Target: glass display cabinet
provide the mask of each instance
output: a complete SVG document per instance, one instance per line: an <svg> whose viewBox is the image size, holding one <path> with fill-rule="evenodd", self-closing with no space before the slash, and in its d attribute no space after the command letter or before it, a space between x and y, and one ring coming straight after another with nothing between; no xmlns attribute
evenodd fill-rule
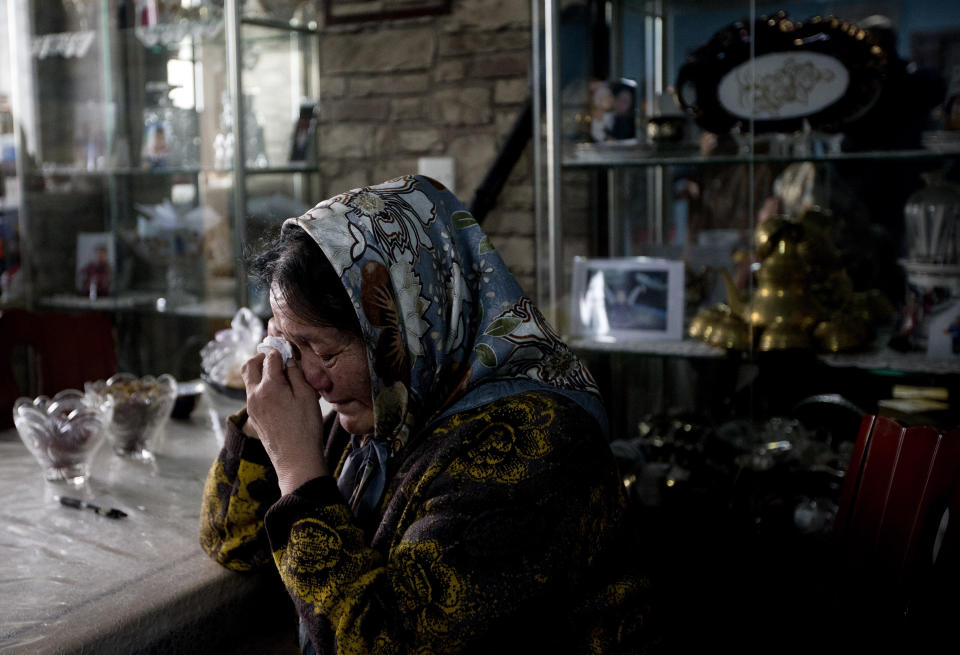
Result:
<svg viewBox="0 0 960 655"><path fill-rule="evenodd" d="M729 638L732 648L761 653L788 637L821 649L831 621L849 622L848 608L833 603L841 579L832 530L852 447L863 413L887 414L909 424L960 425L960 360L956 349L960 261L951 253L960 216L957 187L960 6L956 3L640 0L533 1L533 17L538 260L537 302L598 379L611 417L611 446L645 542L637 557L649 563L665 617L676 617L677 651L695 652Z"/></svg>
<svg viewBox="0 0 960 655"><path fill-rule="evenodd" d="M617 438L637 438L655 416L698 415L707 423L788 415L805 399L829 396L866 411L884 410L908 421L958 421L960 359L957 354L960 281L954 229L959 225L956 158L960 152L960 58L960 7L936 2L804 2L625 0L570 2L533 1L535 97L539 103L535 127L539 304L584 357L606 392ZM933 402L918 402L903 396L929 393Z"/></svg>
<svg viewBox="0 0 960 655"><path fill-rule="evenodd" d="M312 122L317 100L318 35L316 25L299 19L306 14L263 10L258 2L198 0L64 0L60 2L5 0L4 6L9 47L11 136L4 171L17 211L5 213L5 267L9 274L0 303L39 311L107 312L113 317L120 369L140 375L170 373L182 380L199 374L199 350L244 304L265 312L264 300L247 286L243 260L244 248L313 204L318 181Z"/></svg>

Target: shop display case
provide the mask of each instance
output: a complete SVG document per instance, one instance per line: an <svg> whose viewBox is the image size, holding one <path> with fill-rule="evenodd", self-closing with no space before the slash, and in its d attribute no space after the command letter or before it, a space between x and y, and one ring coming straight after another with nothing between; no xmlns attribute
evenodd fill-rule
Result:
<svg viewBox="0 0 960 655"><path fill-rule="evenodd" d="M538 300L551 320L589 362L607 396L617 439L638 438L652 417L696 415L712 426L736 418L763 420L792 413L798 403L815 396L838 396L864 411L888 410L906 421L953 421L958 418L960 358L956 353L960 282L955 239L960 125L952 114L960 87L960 9L940 3L797 2L649 0L534 2L534 88L539 89L535 141L537 166ZM950 397L925 404L898 397L930 389ZM677 296L682 298L682 336L669 326ZM683 276L670 272L680 263Z"/></svg>
<svg viewBox="0 0 960 655"><path fill-rule="evenodd" d="M139 375L171 373L180 380L199 375L199 349L245 304L266 312L263 297L248 285L242 256L249 245L312 205L320 190L312 125L317 100L318 30L298 3L124 0L64 0L60 2L5 0L4 7L9 48L11 131L6 199L16 198L16 212L4 212L5 270L16 273L0 295L2 306L22 306L37 312L105 312L112 316L120 369Z"/></svg>
<svg viewBox="0 0 960 655"><path fill-rule="evenodd" d="M953 112L960 85L960 7L940 2L794 2L657 0L533 1L534 73L539 305L585 362L601 387L611 419L611 446L644 541L637 558L646 562L679 651L694 652L727 640L738 651L763 652L789 635L799 650L822 648L835 620L847 627L849 608L833 602L843 583L833 531L842 485L863 414L873 412L949 430L960 423L960 355L956 354L959 261L951 252L960 215L956 185L960 138ZM674 328L679 298L682 329Z"/></svg>

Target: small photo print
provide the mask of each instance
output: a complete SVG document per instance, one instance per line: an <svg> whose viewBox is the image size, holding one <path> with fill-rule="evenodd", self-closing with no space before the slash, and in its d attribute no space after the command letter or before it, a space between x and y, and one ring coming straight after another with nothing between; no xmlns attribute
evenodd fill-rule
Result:
<svg viewBox="0 0 960 655"><path fill-rule="evenodd" d="M573 309L574 331L581 336L591 336L601 339L628 338L651 339L682 339L684 272L683 261L642 257L632 258L592 259L579 257L574 260Z"/></svg>
<svg viewBox="0 0 960 655"><path fill-rule="evenodd" d="M76 280L76 289L79 294L87 296L92 299L111 295L116 267L116 260L115 247L112 234L108 232L98 233L86 233L80 232L77 237Z"/></svg>
<svg viewBox="0 0 960 655"><path fill-rule="evenodd" d="M594 80L589 83L590 100L589 104L590 120L590 132L592 140L596 142L627 140L636 138L636 81L625 78L614 80Z"/></svg>
<svg viewBox="0 0 960 655"><path fill-rule="evenodd" d="M292 162L301 162L311 159L311 146L315 131L317 103L311 100L301 104L298 116L291 139L291 147L289 159Z"/></svg>
<svg viewBox="0 0 960 655"><path fill-rule="evenodd" d="M948 358L960 355L960 299L953 299L936 308L935 312L928 319L927 356L935 358Z"/></svg>
<svg viewBox="0 0 960 655"><path fill-rule="evenodd" d="M169 141L171 132L169 123L158 119L147 122L144 126L141 160L143 168L152 170L166 168L170 158L170 145Z"/></svg>

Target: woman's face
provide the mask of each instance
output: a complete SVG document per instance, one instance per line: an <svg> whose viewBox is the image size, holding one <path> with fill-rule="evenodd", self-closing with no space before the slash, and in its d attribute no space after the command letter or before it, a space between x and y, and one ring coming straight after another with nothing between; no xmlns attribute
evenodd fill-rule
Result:
<svg viewBox="0 0 960 655"><path fill-rule="evenodd" d="M330 327L321 327L304 322L292 312L277 289L273 287L270 296L274 327L293 347L294 354L308 383L314 390L338 412L341 426L351 434L366 434L373 431L374 419L370 378L365 348L361 340L349 333Z"/></svg>

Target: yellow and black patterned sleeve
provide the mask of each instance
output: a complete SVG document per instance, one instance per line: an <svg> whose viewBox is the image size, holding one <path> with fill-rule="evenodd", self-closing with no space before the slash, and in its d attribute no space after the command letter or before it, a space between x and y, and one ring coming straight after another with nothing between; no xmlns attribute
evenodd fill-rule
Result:
<svg viewBox="0 0 960 655"><path fill-rule="evenodd" d="M362 653L529 652L635 652L618 645L634 641L644 630L646 580L628 566L623 516L625 501L612 458L595 422L575 404L548 394L520 394L450 418L415 444L392 480L380 526L369 545L330 478L311 481L273 506L265 518L276 565L319 653L358 654Z"/></svg>
<svg viewBox="0 0 960 655"><path fill-rule="evenodd" d="M240 428L246 419L245 411L228 418L224 445L207 475L203 493L200 524L200 543L205 552L222 565L235 571L250 571L269 564L272 560L269 544L263 523L263 518L267 510L280 496L276 474L261 442L243 435Z"/></svg>

